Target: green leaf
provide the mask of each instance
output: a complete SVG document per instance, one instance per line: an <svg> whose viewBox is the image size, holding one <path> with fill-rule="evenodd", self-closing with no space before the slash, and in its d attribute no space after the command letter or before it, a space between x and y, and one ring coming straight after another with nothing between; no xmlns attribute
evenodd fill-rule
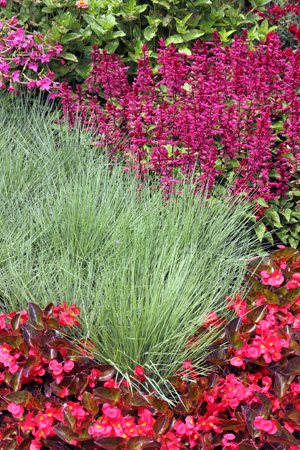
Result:
<svg viewBox="0 0 300 450"><path fill-rule="evenodd" d="M170 5L167 0L151 0L154 2L152 3L158 4L165 7L165 8L169 10L170 9Z"/></svg>
<svg viewBox="0 0 300 450"><path fill-rule="evenodd" d="M275 210L271 209L267 209L264 214L265 214L265 218L266 216L270 221L272 225L274 225L279 228L282 227L281 222L280 224L280 219L279 215Z"/></svg>
<svg viewBox="0 0 300 450"><path fill-rule="evenodd" d="M290 208L287 208L282 211L281 212L281 213L289 223L291 217L292 211Z"/></svg>
<svg viewBox="0 0 300 450"><path fill-rule="evenodd" d="M91 23L91 27L93 31L94 31L96 35L100 37L102 39L105 34L105 30L98 24L97 23L93 23L92 25Z"/></svg>
<svg viewBox="0 0 300 450"><path fill-rule="evenodd" d="M68 33L61 37L60 42L61 44L65 44L69 42L77 39L82 38L82 35L77 33Z"/></svg>
<svg viewBox="0 0 300 450"><path fill-rule="evenodd" d="M183 36L179 34L174 34L176 35L173 35L167 38L165 43L167 47L170 43L179 44L177 43L182 43L184 42L183 37Z"/></svg>
<svg viewBox="0 0 300 450"><path fill-rule="evenodd" d="M113 40L112 40L106 43L105 48L108 53L111 54L115 52L119 45L119 40L117 39Z"/></svg>
<svg viewBox="0 0 300 450"><path fill-rule="evenodd" d="M98 19L99 22L102 27L106 30L111 30L116 24L116 20L114 15L110 14L107 14L104 19Z"/></svg>
<svg viewBox="0 0 300 450"><path fill-rule="evenodd" d="M254 229L256 234L259 241L262 242L266 229L265 225L261 220L260 222L254 225Z"/></svg>
<svg viewBox="0 0 300 450"><path fill-rule="evenodd" d="M257 203L261 206L268 208L269 206L266 202L263 197L261 197L256 200L254 201Z"/></svg>
<svg viewBox="0 0 300 450"><path fill-rule="evenodd" d="M295 239L293 236L289 236L288 240L291 247L293 247L297 248L299 243L299 239Z"/></svg>
<svg viewBox="0 0 300 450"><path fill-rule="evenodd" d="M77 57L73 54L68 52L62 52L61 54L60 52L60 57L65 58L63 59L69 60L74 62L78 62L78 61Z"/></svg>
<svg viewBox="0 0 300 450"><path fill-rule="evenodd" d="M188 42L192 40L196 40L197 39L203 35L204 35L204 32L199 30L191 30L184 34L183 33L183 38L184 42Z"/></svg>
<svg viewBox="0 0 300 450"><path fill-rule="evenodd" d="M144 36L147 41L149 41L155 37L157 31L157 27L155 26L147 26L144 30Z"/></svg>

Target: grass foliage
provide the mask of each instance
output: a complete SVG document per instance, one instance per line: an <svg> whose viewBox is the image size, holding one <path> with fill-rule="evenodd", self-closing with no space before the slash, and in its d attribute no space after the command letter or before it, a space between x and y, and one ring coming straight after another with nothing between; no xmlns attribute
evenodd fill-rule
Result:
<svg viewBox="0 0 300 450"><path fill-rule="evenodd" d="M0 216L1 239L0 254L0 289L5 310L20 310L29 300L44 306L50 302L76 304L82 309L82 327L79 338L91 338L97 346L96 358L103 362L112 363L126 377L138 363L144 367L153 383L172 374L188 358L203 360L210 339L202 340L189 353L185 346L187 340L201 324L206 313L224 311L225 297L239 291L249 258L254 254L250 228L244 212L251 210L250 204L242 200L234 204L230 199L209 197L204 201L190 194L187 188L167 204L163 201L161 193L146 186L139 192L139 183L117 165L111 169L106 160L91 148L91 136L78 128L70 134L64 125L58 126L53 121L59 117L59 111L50 112L50 106L37 103L27 109L26 102L19 100L14 104L2 105L0 109L0 187L1 193Z"/></svg>

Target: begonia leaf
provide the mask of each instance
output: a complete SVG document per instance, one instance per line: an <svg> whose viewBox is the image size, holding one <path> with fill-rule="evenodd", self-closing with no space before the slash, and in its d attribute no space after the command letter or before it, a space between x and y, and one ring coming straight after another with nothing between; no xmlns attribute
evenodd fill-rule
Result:
<svg viewBox="0 0 300 450"><path fill-rule="evenodd" d="M197 401L197 399L198 401L201 394L201 391L200 387L196 386L191 386L191 387L188 392L187 397L188 399Z"/></svg>
<svg viewBox="0 0 300 450"><path fill-rule="evenodd" d="M112 378L113 378L115 371L113 367L114 366L108 365L99 365L101 366L97 366L97 368L101 373L101 374L96 376L97 380L102 381L106 381Z"/></svg>
<svg viewBox="0 0 300 450"><path fill-rule="evenodd" d="M278 295L277 295L269 290L270 289L264 289L263 292L264 297L267 304L274 304L279 305L280 303L280 301Z"/></svg>
<svg viewBox="0 0 300 450"><path fill-rule="evenodd" d="M242 347L244 343L243 339L241 339L238 333L234 330L230 330L229 333L229 340L231 344L236 350L240 350Z"/></svg>
<svg viewBox="0 0 300 450"><path fill-rule="evenodd" d="M248 323L250 324L245 324L241 325L241 326L238 331L240 336L246 337L247 336L253 332L256 328L257 325L254 323Z"/></svg>
<svg viewBox="0 0 300 450"><path fill-rule="evenodd" d="M297 300L299 298L300 294L300 289L299 287L290 291L286 294L284 296L285 299L288 300L295 300L293 299Z"/></svg>
<svg viewBox="0 0 300 450"><path fill-rule="evenodd" d="M2 435L3 440L7 439L8 438L14 434L16 430L16 424L13 425L15 426L7 427L3 433L3 437Z"/></svg>
<svg viewBox="0 0 300 450"><path fill-rule="evenodd" d="M177 376L172 376L167 379L178 391L182 393L185 390L186 386L186 382L179 377Z"/></svg>
<svg viewBox="0 0 300 450"><path fill-rule="evenodd" d="M81 448L84 450L87 450L94 447L94 439L90 439L88 440L82 441L82 442L80 441Z"/></svg>
<svg viewBox="0 0 300 450"><path fill-rule="evenodd" d="M270 261L270 265L266 265L260 264L262 265L256 266L256 265L251 267L250 265L247 266L247 270L251 271L254 274L259 276L262 271L268 271L266 272L271 273L272 265Z"/></svg>
<svg viewBox="0 0 300 450"><path fill-rule="evenodd" d="M29 436L25 438L18 446L17 450L27 450L30 446L31 443L33 439L33 438Z"/></svg>
<svg viewBox="0 0 300 450"><path fill-rule="evenodd" d="M49 303L45 308L43 312L43 317L46 318L47 318L52 315L53 311L54 311L54 307L53 303Z"/></svg>
<svg viewBox="0 0 300 450"><path fill-rule="evenodd" d="M275 434L271 435L267 435L267 438L269 442L273 443L277 443L286 446L299 446L299 441L287 430L283 427L280 428L282 429Z"/></svg>
<svg viewBox="0 0 300 450"><path fill-rule="evenodd" d="M152 427L153 432L156 437L160 436L162 434L167 430L169 426L169 422L168 418L164 415L162 415L156 420Z"/></svg>
<svg viewBox="0 0 300 450"><path fill-rule="evenodd" d="M289 348L294 351L292 352L298 356L300 356L300 347L298 343L296 341L290 340L289 344Z"/></svg>
<svg viewBox="0 0 300 450"><path fill-rule="evenodd" d="M230 331L232 330L237 331L241 325L242 323L241 319L238 317L232 320L226 325L225 330L227 337L228 337Z"/></svg>
<svg viewBox="0 0 300 450"><path fill-rule="evenodd" d="M76 423L76 418L72 416L71 410L67 409L64 409L63 414L64 420L67 425L74 431L74 427Z"/></svg>
<svg viewBox="0 0 300 450"><path fill-rule="evenodd" d="M126 394L124 398L125 403L135 407L139 407L144 406L148 407L151 405L143 398L135 395L127 394Z"/></svg>
<svg viewBox="0 0 300 450"><path fill-rule="evenodd" d="M208 354L205 358L205 360L214 364L221 364L226 358L226 356L224 348L220 346L216 346L218 347L208 352Z"/></svg>
<svg viewBox="0 0 300 450"><path fill-rule="evenodd" d="M298 425L300 425L300 413L298 409L294 408L290 410L286 413L286 414L289 420L290 420L294 422Z"/></svg>
<svg viewBox="0 0 300 450"><path fill-rule="evenodd" d="M22 383L21 382L22 374L22 370L18 370L12 377L10 383L10 385L13 390L14 391L18 391Z"/></svg>
<svg viewBox="0 0 300 450"><path fill-rule="evenodd" d="M252 438L253 437L258 437L260 434L260 430L255 429L253 423L255 419L259 414L258 414L252 409L248 406L241 406L242 411L247 425L248 430Z"/></svg>
<svg viewBox="0 0 300 450"><path fill-rule="evenodd" d="M169 405L166 401L159 399L156 398L150 395L149 395L145 397L146 399L150 404L152 406L159 412L165 412L168 410L169 406Z"/></svg>
<svg viewBox="0 0 300 450"><path fill-rule="evenodd" d="M94 396L95 400L106 401L115 403L119 400L121 396L121 392L119 389L106 387L102 387L94 389Z"/></svg>
<svg viewBox="0 0 300 450"><path fill-rule="evenodd" d="M135 436L137 437L132 437L128 440L127 444L127 448L130 450L136 450L140 448L146 448L150 446L153 447L155 443L159 448L160 446L153 438L146 436Z"/></svg>
<svg viewBox="0 0 300 450"><path fill-rule="evenodd" d="M266 286L254 277L246 274L245 277L249 285L253 290L258 291L262 291L265 287Z"/></svg>
<svg viewBox="0 0 300 450"><path fill-rule="evenodd" d="M265 409L267 414L266 413L267 417L272 410L272 401L265 395L260 392L253 392L254 395L260 399Z"/></svg>
<svg viewBox="0 0 300 450"><path fill-rule="evenodd" d="M19 404L22 406L26 406L31 398L32 396L30 392L24 390L24 391L13 392L6 395L5 398L11 402Z"/></svg>
<svg viewBox="0 0 300 450"><path fill-rule="evenodd" d="M280 399L284 397L289 387L289 383L287 379L282 375L278 373L275 373L275 380L274 387L274 391L277 397Z"/></svg>
<svg viewBox="0 0 300 450"><path fill-rule="evenodd" d="M256 447L251 444L247 442L241 442L243 443L239 444L239 450L256 450Z"/></svg>
<svg viewBox="0 0 300 450"><path fill-rule="evenodd" d="M53 430L57 436L67 443L78 438L78 434L73 432L68 426L61 424L60 424L53 428Z"/></svg>
<svg viewBox="0 0 300 450"><path fill-rule="evenodd" d="M300 375L300 357L296 357L291 360L290 360L285 368L282 372L287 375Z"/></svg>
<svg viewBox="0 0 300 450"><path fill-rule="evenodd" d="M33 327L39 330L42 329L42 321L43 313L40 307L37 305L31 302L29 302L28 305L28 311L31 322Z"/></svg>
<svg viewBox="0 0 300 450"><path fill-rule="evenodd" d="M21 314L16 314L13 318L12 316L11 322L11 326L14 331L18 331L20 329L21 323Z"/></svg>
<svg viewBox="0 0 300 450"><path fill-rule="evenodd" d="M240 422L237 420L233 420L230 420L222 424L221 428L225 431L230 430L235 430L237 431L244 430L246 426L246 422Z"/></svg>
<svg viewBox="0 0 300 450"><path fill-rule="evenodd" d="M68 341L61 338L59 338L53 337L47 344L48 346L57 350L63 349L63 350L67 349L71 346L69 342Z"/></svg>
<svg viewBox="0 0 300 450"><path fill-rule="evenodd" d="M248 312L248 313L246 317L249 322L253 322L257 323L265 317L267 310L267 306L265 305L261 305Z"/></svg>
<svg viewBox="0 0 300 450"><path fill-rule="evenodd" d="M16 448L17 444L16 440L13 440L9 441L9 442L5 444L4 449L5 450L14 450Z"/></svg>
<svg viewBox="0 0 300 450"><path fill-rule="evenodd" d="M96 445L107 450L122 449L126 447L126 441L124 438L118 437L101 437L97 439L96 438L95 443Z"/></svg>
<svg viewBox="0 0 300 450"><path fill-rule="evenodd" d="M85 389L88 385L88 377L82 374L79 374L74 377L72 382L68 388L71 394L78 395L84 392ZM104 388L107 389L111 389L109 388Z"/></svg>
<svg viewBox="0 0 300 450"><path fill-rule="evenodd" d="M29 357L23 367L24 367L24 373L26 377L28 377L30 372L35 366L39 364L39 359L33 356L29 356Z"/></svg>
<svg viewBox="0 0 300 450"><path fill-rule="evenodd" d="M294 248L289 247L289 248L280 249L275 251L271 254L271 256L274 261L278 261L285 262L287 261L294 255L298 252L298 250Z"/></svg>
<svg viewBox="0 0 300 450"><path fill-rule="evenodd" d="M0 338L0 345L4 344L3 343L7 344L14 349L15 348L19 348L24 341L22 337L20 336L13 336L9 335L11 336L7 336Z"/></svg>
<svg viewBox="0 0 300 450"><path fill-rule="evenodd" d="M53 318L49 318L45 324L43 325L47 328L52 328L56 330L59 330L60 329L60 325L59 325L58 321Z"/></svg>
<svg viewBox="0 0 300 450"><path fill-rule="evenodd" d="M97 403L95 399L93 397L91 393L86 391L87 392L84 392L81 400L82 406L93 416L95 416L98 412L99 408Z"/></svg>

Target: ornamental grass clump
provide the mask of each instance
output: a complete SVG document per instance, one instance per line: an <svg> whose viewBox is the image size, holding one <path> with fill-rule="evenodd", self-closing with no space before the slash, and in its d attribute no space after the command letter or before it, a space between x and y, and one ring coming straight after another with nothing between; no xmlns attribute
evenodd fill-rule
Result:
<svg viewBox="0 0 300 450"><path fill-rule="evenodd" d="M51 106L35 103L27 110L21 100L0 109L0 188L2 198L0 208L1 238L0 265L0 289L3 309L7 310L24 308L27 302L35 302L44 307L48 302L74 304L82 310L81 327L75 337L79 339L91 338L95 345L94 356L106 363L112 363L125 378L137 364L142 365L153 383L170 375L189 357L198 362L205 356L205 350L213 336L198 341L197 345L186 346L188 338L193 335L211 311L218 312L224 310L224 297L239 292L249 257L256 253L249 223L250 205L247 201L232 196L208 195L203 191L195 195L192 185L184 187L182 193L165 201L157 185L145 182L143 186L120 166L107 161L91 150L92 135L77 128L71 132L65 124L57 125L59 114Z"/></svg>

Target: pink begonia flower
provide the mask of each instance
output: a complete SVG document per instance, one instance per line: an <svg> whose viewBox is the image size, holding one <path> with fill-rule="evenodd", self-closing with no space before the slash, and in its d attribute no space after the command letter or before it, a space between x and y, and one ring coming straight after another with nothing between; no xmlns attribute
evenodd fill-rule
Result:
<svg viewBox="0 0 300 450"><path fill-rule="evenodd" d="M277 431L277 425L275 420L267 420L265 419L261 416L257 416L254 421L253 423L254 427L258 429L266 432L269 434L275 434Z"/></svg>
<svg viewBox="0 0 300 450"><path fill-rule="evenodd" d="M64 368L62 369L66 372L70 372L73 368L74 366L74 362L71 360L68 361L64 363Z"/></svg>
<svg viewBox="0 0 300 450"><path fill-rule="evenodd" d="M262 279L262 283L266 285L270 285L275 287L279 287L284 281L284 277L281 271L279 270L275 270L270 274L269 275L267 271L262 271L260 275L261 275Z"/></svg>
<svg viewBox="0 0 300 450"><path fill-rule="evenodd" d="M53 371L53 375L56 376L61 375L63 371L63 367L62 363L60 363L54 359L55 360L50 361L49 366L49 368Z"/></svg>
<svg viewBox="0 0 300 450"><path fill-rule="evenodd" d="M7 4L7 0L0 0L0 7L1 7L5 8Z"/></svg>
<svg viewBox="0 0 300 450"><path fill-rule="evenodd" d="M13 417L17 418L21 418L23 416L24 412L24 408L18 404L14 403L9 403L7 407L7 410L12 413Z"/></svg>
<svg viewBox="0 0 300 450"><path fill-rule="evenodd" d="M76 6L80 8L88 8L88 3L84 0L80 0L76 2Z"/></svg>
<svg viewBox="0 0 300 450"><path fill-rule="evenodd" d="M103 403L102 409L103 415L104 413L107 417L115 419L120 417L121 415L121 410L118 408L112 406L106 403L104 405Z"/></svg>
<svg viewBox="0 0 300 450"><path fill-rule="evenodd" d="M237 367L240 367L244 365L243 359L239 357L234 357L230 360L230 364Z"/></svg>

